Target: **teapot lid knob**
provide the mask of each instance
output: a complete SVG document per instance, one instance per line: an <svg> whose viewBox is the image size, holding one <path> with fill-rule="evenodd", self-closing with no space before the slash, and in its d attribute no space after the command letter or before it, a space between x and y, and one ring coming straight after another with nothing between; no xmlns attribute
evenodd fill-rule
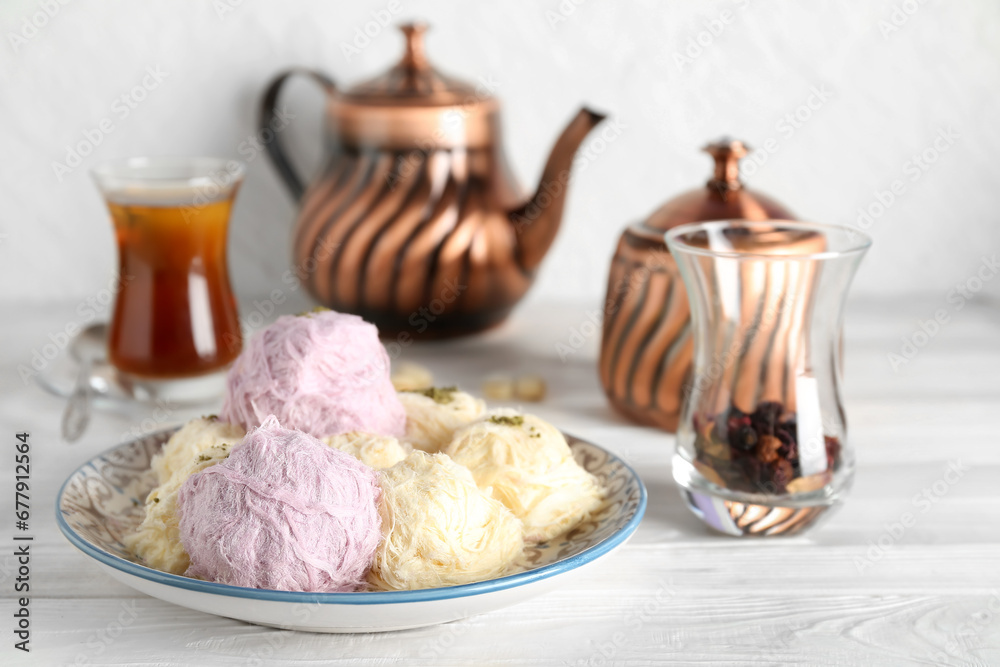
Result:
<svg viewBox="0 0 1000 667"><path fill-rule="evenodd" d="M750 148L741 141L727 137L722 137L716 141L705 145L702 150L712 156L715 162L713 177L705 185L722 195L729 191L734 191L741 188L742 184L739 178L739 160L747 155Z"/></svg>
<svg viewBox="0 0 1000 667"><path fill-rule="evenodd" d="M378 147L424 147L488 146L495 144L498 103L488 89L449 76L436 69L425 51L425 34L429 29L427 23L415 21L398 25L404 44L403 54L389 70L380 75L362 82L330 98L330 113L340 139L346 143Z"/></svg>
<svg viewBox="0 0 1000 667"><path fill-rule="evenodd" d="M425 51L424 44L424 35L428 28L427 23L417 22L413 22L400 25L400 29L403 33L406 42L404 55L400 64L409 69L424 69L428 67L428 62Z"/></svg>

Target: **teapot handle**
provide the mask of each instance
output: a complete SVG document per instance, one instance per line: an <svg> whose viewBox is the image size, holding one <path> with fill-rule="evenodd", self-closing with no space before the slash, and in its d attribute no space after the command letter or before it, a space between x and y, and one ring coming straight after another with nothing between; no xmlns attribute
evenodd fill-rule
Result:
<svg viewBox="0 0 1000 667"><path fill-rule="evenodd" d="M335 83L327 76L314 70L302 68L293 68L283 72L274 78L267 88L261 103L258 127L258 136L266 137L265 131L274 135L270 141L262 141L270 158L282 179L296 201L301 199L305 191L305 183L295 171L282 145L279 132L273 128L279 120L275 109L280 91L285 82L293 75L300 74L308 76L318 83L329 95L336 91Z"/></svg>

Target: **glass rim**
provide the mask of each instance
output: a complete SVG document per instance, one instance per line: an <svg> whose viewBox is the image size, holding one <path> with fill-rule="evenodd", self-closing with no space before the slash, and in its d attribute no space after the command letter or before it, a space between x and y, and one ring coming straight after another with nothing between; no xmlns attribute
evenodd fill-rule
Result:
<svg viewBox="0 0 1000 667"><path fill-rule="evenodd" d="M204 156L137 156L103 161L90 169L90 175L103 190L114 190L125 187L137 186L153 189L206 188L212 186L229 189L242 181L247 171L247 164L234 158ZM217 177L220 172L229 176L225 183L220 183Z"/></svg>
<svg viewBox="0 0 1000 667"><path fill-rule="evenodd" d="M745 260L762 260L777 261L800 260L820 260L833 259L863 253L872 245L873 238L865 232L845 225L841 225L782 219L751 220L741 219L729 219L686 223L673 228L664 233L664 238L671 252L677 249L689 254L710 257ZM852 243L841 250L825 250L817 252L791 252L784 254L753 252L742 252L731 250L717 250L693 245L685 241L682 237L693 232L727 228L754 228L767 227L772 230L776 227L780 227L820 232L827 236L836 233L845 235Z"/></svg>

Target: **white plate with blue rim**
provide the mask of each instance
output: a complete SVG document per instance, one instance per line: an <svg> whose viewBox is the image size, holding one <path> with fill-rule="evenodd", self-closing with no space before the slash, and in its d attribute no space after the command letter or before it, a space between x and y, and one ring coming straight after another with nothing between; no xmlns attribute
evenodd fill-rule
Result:
<svg viewBox="0 0 1000 667"><path fill-rule="evenodd" d="M145 566L123 545L123 538L143 521L145 496L156 483L149 471L151 459L177 429L169 429L124 443L93 458L71 474L59 492L56 507L58 525L67 539L109 576L145 594L194 610L276 628L332 633L389 631L444 623L509 606L552 590L583 569L602 566L599 562L626 543L638 526L647 504L646 490L635 471L618 457L597 445L566 435L577 461L601 481L607 492L604 503L587 521L545 544L526 547L516 572L500 578L458 586L410 591L333 593L310 593L236 587L163 572Z"/></svg>

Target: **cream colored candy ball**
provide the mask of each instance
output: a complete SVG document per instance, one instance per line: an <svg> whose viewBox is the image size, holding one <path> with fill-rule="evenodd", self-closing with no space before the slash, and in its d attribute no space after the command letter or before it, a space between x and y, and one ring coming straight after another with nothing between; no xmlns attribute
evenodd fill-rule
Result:
<svg viewBox="0 0 1000 667"><path fill-rule="evenodd" d="M400 392L398 396L403 405L407 415L406 432L404 439L417 449L433 453L437 452L451 441L455 431L480 418L486 411L486 406L483 401L454 388L433 388L418 392Z"/></svg>
<svg viewBox="0 0 1000 667"><path fill-rule="evenodd" d="M391 371L391 381L394 387L398 391L407 391L425 389L433 386L434 380L432 372L424 366L411 362L401 362L397 365L394 365Z"/></svg>
<svg viewBox="0 0 1000 667"><path fill-rule="evenodd" d="M201 450L186 467L175 471L167 481L153 489L147 496L145 504L145 518L135 532L124 537L125 546L142 559L145 564L158 570L175 574L184 574L189 564L189 557L181 543L179 531L179 518L177 510L177 498L180 487L192 475L227 458L232 447L226 443Z"/></svg>
<svg viewBox="0 0 1000 667"><path fill-rule="evenodd" d="M176 471L184 469L198 458L200 454L209 449L224 444L233 445L241 441L246 434L245 430L240 426L220 421L213 417L203 417L190 421L175 433L163 447L160 453L151 460L151 467L157 476L159 484L167 482Z"/></svg>
<svg viewBox="0 0 1000 667"><path fill-rule="evenodd" d="M408 590L452 586L497 578L506 573L524 548L521 524L501 503L480 491L468 470L458 465L445 455L414 451L403 461L379 474L383 493L380 509L383 535L368 580L371 585L380 590Z"/></svg>
<svg viewBox="0 0 1000 667"><path fill-rule="evenodd" d="M359 432L351 432L343 434L321 438L322 442L339 450L350 454L369 467L376 469L382 469L389 468L405 458L413 450L409 445L399 442L395 437Z"/></svg>
<svg viewBox="0 0 1000 667"><path fill-rule="evenodd" d="M563 434L550 424L530 414L520 415L505 410L482 419L458 431L452 442L442 450L456 462L470 470L478 486L508 507L523 523L526 543L544 542L573 528L601 504L603 491L599 481L577 464Z"/></svg>

